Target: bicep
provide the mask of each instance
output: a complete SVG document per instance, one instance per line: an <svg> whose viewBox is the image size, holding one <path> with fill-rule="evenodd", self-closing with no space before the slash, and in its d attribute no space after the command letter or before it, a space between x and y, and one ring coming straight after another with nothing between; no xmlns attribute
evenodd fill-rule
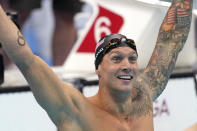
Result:
<svg viewBox="0 0 197 131"><path fill-rule="evenodd" d="M31 89L38 103L44 108L56 125L62 121L63 117L63 116L67 115L67 117L69 117L68 115L71 115L77 112L76 104L73 104L83 99L82 95L76 90L65 83L62 82L57 76L50 68L47 64L42 61L39 57L35 56L34 61L29 67L25 69L21 69L30 86ZM77 105L80 106L80 105L81 104Z"/></svg>

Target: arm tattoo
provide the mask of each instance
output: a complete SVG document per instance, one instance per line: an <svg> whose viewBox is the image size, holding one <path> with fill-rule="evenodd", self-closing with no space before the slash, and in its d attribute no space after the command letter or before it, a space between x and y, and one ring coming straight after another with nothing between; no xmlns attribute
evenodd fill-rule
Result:
<svg viewBox="0 0 197 131"><path fill-rule="evenodd" d="M25 41L21 33L19 32L21 31L17 31L17 36L18 36L17 40L17 44L21 46L24 46L25 45Z"/></svg>
<svg viewBox="0 0 197 131"><path fill-rule="evenodd" d="M160 28L156 46L153 53L145 72L144 72L149 78L150 83L150 87L152 91L152 99L155 100L162 92L164 90L170 75L174 68L179 53L182 49L187 39L190 27L192 12L192 6L193 0L173 0L172 4L168 11Z"/></svg>
<svg viewBox="0 0 197 131"><path fill-rule="evenodd" d="M167 43L173 41L177 43L184 44L187 38L190 27L191 20L192 0L174 0L172 5L169 9L165 18L161 26L158 38L158 43L163 42L161 43L165 42Z"/></svg>

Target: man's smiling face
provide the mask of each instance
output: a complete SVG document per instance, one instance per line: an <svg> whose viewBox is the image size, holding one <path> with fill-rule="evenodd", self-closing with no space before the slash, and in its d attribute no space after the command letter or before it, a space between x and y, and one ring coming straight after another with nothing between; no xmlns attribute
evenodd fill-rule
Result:
<svg viewBox="0 0 197 131"><path fill-rule="evenodd" d="M103 57L103 59L101 63L96 71L99 77L99 83L100 81L102 86L124 91L125 90L129 90L132 88L131 85L132 80L138 70L137 60L137 56L136 52L132 48L125 46L121 47L118 47L114 49L113 49Z"/></svg>

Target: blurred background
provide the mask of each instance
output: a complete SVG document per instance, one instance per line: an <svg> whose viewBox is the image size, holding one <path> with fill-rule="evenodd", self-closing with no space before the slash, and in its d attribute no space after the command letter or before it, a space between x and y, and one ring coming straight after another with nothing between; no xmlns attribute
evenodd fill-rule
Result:
<svg viewBox="0 0 197 131"><path fill-rule="evenodd" d="M139 56L138 62L141 70L145 68L147 64L155 45L159 28L166 12L172 0L95 0L20 0L0 0L0 3L9 16L20 29L34 54L40 56L54 71L63 81L71 84L82 92L86 96L92 96L98 91L98 83L94 65L94 49L98 40L104 35L112 33L120 33L125 35L129 38L134 39L137 45ZM186 44L183 50L180 54L174 71L170 78L169 82L165 91L154 103L154 115L155 131L197 131L197 78L196 74L197 68L197 1L194 0L194 6L192 23L190 33ZM46 113L36 102L26 81L15 65L11 62L2 49L0 49L0 117L0 130L5 131L40 131L42 130L53 131L57 130L54 125L48 117Z"/></svg>

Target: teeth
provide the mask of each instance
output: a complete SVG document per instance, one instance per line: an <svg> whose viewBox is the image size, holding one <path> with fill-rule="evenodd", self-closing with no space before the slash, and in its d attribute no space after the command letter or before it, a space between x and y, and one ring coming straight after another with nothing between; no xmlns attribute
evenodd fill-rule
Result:
<svg viewBox="0 0 197 131"><path fill-rule="evenodd" d="M118 76L119 79L130 80L132 79L132 76Z"/></svg>

